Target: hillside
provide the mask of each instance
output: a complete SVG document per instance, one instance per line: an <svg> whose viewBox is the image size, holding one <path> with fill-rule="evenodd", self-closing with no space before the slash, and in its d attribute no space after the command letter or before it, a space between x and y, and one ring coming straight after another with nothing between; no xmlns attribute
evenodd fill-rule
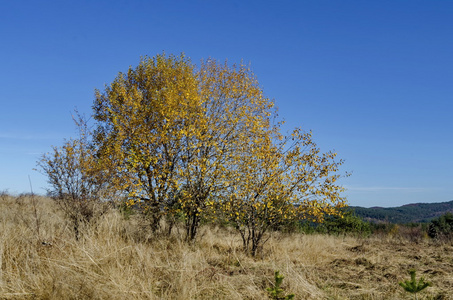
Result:
<svg viewBox="0 0 453 300"><path fill-rule="evenodd" d="M415 222L428 222L432 219L440 216L448 212L453 212L453 201L437 203L424 203L408 204L403 206L387 208L377 207L367 208L355 206L350 206L356 213L360 217L367 221L378 222L388 222L401 224Z"/></svg>

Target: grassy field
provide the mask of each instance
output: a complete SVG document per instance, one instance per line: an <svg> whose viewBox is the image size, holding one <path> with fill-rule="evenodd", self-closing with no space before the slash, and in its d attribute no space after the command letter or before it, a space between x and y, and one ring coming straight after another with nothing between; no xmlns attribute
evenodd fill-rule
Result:
<svg viewBox="0 0 453 300"><path fill-rule="evenodd" d="M285 278L282 286L286 293L295 293L295 299L414 299L397 284L409 278L407 271L412 268L417 269L417 277L422 276L434 285L419 293L419 299L453 299L453 242L436 242L426 239L411 240L399 235L364 238L341 236L272 233L270 239L255 259L242 253L240 238L233 229L204 226L195 244L189 244L183 241L183 231L175 228L171 235L151 235L145 221L136 215L126 219L116 210L110 211L95 223L82 229L83 235L77 242L72 229L51 200L43 197L30 197L13 197L3 194L0 199L0 299L268 299L266 288L271 287L274 281L274 271L278 269Z"/></svg>

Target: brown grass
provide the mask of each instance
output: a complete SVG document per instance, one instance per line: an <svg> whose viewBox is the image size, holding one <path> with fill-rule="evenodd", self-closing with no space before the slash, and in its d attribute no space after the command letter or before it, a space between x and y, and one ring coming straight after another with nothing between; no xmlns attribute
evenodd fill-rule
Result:
<svg viewBox="0 0 453 300"><path fill-rule="evenodd" d="M433 286L420 293L419 299L453 299L453 245L449 243L435 243L426 239L415 242L399 237L387 237L360 239L352 237L274 233L256 259L242 253L240 237L231 229L206 226L201 229L200 235L195 244L186 244L177 229L170 237L152 235L147 229L145 222L135 215L126 221L117 211L111 211L96 223L84 228L82 238L77 242L70 227L51 200L41 197L37 197L37 214L34 213L30 198L1 195L0 203L0 299L267 299L266 287L272 286L274 270L279 270L284 277L283 287L287 293L294 293L297 299L412 299L397 283L409 278L407 271L414 267L419 275L432 282Z"/></svg>

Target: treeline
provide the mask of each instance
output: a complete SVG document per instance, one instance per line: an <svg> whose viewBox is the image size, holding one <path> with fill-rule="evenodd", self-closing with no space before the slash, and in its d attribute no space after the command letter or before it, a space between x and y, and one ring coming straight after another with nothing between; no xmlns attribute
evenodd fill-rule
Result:
<svg viewBox="0 0 453 300"><path fill-rule="evenodd" d="M374 235L377 236L386 236L399 237L414 241L418 241L429 238L444 241L453 239L453 214L449 212L445 213L439 217L433 218L428 222L413 222L403 223L377 222L365 220L355 212L355 209L351 207L343 208L343 215L327 216L322 223L310 222L302 219L296 226L289 226L285 228L288 230L298 230L305 233L317 233L339 235L350 235L366 237Z"/></svg>
<svg viewBox="0 0 453 300"><path fill-rule="evenodd" d="M362 207L351 207L355 212L359 216L365 220L378 223L383 222L399 224L414 223L425 223L448 212L453 212L453 200L448 202L436 203L422 203L410 204L398 207L385 208L379 207L366 208Z"/></svg>

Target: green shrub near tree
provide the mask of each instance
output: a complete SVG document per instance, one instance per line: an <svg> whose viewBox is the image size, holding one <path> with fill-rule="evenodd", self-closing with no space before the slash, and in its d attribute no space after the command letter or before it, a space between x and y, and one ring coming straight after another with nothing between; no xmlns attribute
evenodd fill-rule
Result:
<svg viewBox="0 0 453 300"><path fill-rule="evenodd" d="M346 234L350 234L363 236L367 236L371 234L371 224L363 220L355 214L353 210L346 208L341 215L326 215L322 223L318 223L305 220L303 221L299 221L299 230L306 233L321 233L337 235Z"/></svg>

